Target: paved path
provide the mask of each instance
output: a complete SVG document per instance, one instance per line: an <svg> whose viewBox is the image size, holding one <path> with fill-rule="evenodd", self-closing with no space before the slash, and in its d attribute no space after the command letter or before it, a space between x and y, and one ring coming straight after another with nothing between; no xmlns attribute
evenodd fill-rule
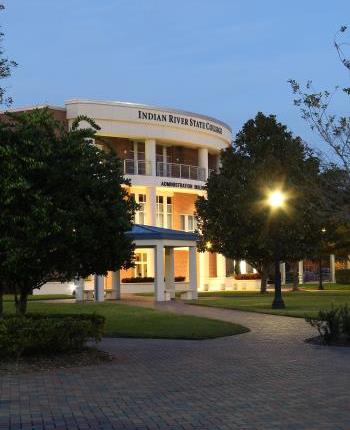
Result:
<svg viewBox="0 0 350 430"><path fill-rule="evenodd" d="M238 322L251 328L251 332L237 336L205 341L138 340L132 339L105 339L100 346L118 356L115 362L95 367L64 369L41 373L1 377L0 429L140 429L188 430L192 429L285 430L350 430L350 349L319 347L304 343L303 340L314 332L300 319L190 306L176 303L156 307L174 312L189 313ZM139 305L154 306L145 300Z"/></svg>

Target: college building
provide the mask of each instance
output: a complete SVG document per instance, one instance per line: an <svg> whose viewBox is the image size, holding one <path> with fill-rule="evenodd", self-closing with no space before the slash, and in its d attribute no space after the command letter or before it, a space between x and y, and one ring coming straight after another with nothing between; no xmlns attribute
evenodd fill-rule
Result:
<svg viewBox="0 0 350 430"><path fill-rule="evenodd" d="M101 276L92 276L86 279L63 284L53 282L46 284L39 290L35 290L33 294L70 293L75 292L79 299L90 299L119 298L121 293L142 293L155 292L157 301L170 300L178 290L187 298L195 298L198 290L260 290L260 279L256 276L243 276L256 272L245 261L234 262L217 253L209 252L198 252L196 248L196 235L195 202L198 196L204 196L207 177L219 169L220 151L231 146L232 136L231 128L220 120L200 114L180 110L150 106L133 103L74 99L66 102L64 107L46 105L15 109L11 111L21 111L47 107L55 118L69 127L77 116L86 116L93 119L100 127L94 143L102 149L115 151L121 161L124 175L130 182L128 190L138 204L134 227L131 234L135 244L135 267ZM310 261L300 261L298 272L299 282L316 281L318 268ZM336 260L332 254L322 273L326 281L335 282L335 268L350 264ZM282 285L289 281L290 265L281 262ZM233 276L235 264L239 263L241 276Z"/></svg>
<svg viewBox="0 0 350 430"><path fill-rule="evenodd" d="M65 122L68 127L77 116L85 115L95 120L99 127L95 144L113 150L121 160L125 177L130 180L129 192L135 199L139 206L135 219L135 224L186 232L190 233L196 231L195 204L197 197L203 195L206 181L211 172L218 170L220 151L230 146L232 139L231 128L220 120L203 115L180 110L150 106L132 103L84 100L67 100L64 107L46 106L58 120ZM155 275L154 252L153 248L141 247L135 250L135 268L120 271L121 292L147 292L153 290L153 279ZM233 278L227 276L226 258L219 254L207 252L201 253L196 252L196 267L198 288L202 290L224 289ZM185 291L188 286L190 275L190 250L185 247L179 246L173 248L174 274L176 289ZM62 291L62 286L51 284L42 288L42 292ZM111 290L113 276L109 273L102 282L106 290ZM91 290L93 281L88 279L85 283L85 290ZM246 269L245 263L241 262L242 274ZM15 109L21 111L26 109Z"/></svg>

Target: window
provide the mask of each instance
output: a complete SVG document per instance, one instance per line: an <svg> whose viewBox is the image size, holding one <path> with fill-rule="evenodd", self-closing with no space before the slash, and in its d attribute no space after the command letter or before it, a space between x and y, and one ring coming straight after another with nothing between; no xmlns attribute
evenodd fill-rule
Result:
<svg viewBox="0 0 350 430"><path fill-rule="evenodd" d="M180 215L180 229L184 231L194 232L195 231L197 227L197 223L195 218L194 215Z"/></svg>
<svg viewBox="0 0 350 430"><path fill-rule="evenodd" d="M147 277L147 253L143 252L136 252L135 255L135 266L133 270L134 272L134 277Z"/></svg>
<svg viewBox="0 0 350 430"><path fill-rule="evenodd" d="M162 196L158 195L157 197L156 195L156 223L158 227L168 228L172 228L172 197L166 196Z"/></svg>
<svg viewBox="0 0 350 430"><path fill-rule="evenodd" d="M131 195L135 200L139 207L135 214L135 223L138 224L145 224L146 222L146 195L144 194L131 194Z"/></svg>

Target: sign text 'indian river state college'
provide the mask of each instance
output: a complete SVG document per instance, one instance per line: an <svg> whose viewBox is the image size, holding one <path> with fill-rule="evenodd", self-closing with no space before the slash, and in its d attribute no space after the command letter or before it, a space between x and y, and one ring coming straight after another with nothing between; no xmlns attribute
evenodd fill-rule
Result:
<svg viewBox="0 0 350 430"><path fill-rule="evenodd" d="M138 119L169 123L183 125L191 127L198 128L217 133L222 135L222 128L210 122L202 121L189 117L180 116L166 113L157 113L139 110L138 111Z"/></svg>

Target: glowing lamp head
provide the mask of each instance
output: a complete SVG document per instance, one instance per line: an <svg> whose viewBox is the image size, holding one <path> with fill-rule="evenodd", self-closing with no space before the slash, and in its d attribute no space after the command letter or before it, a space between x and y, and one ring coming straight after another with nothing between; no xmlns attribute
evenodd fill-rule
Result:
<svg viewBox="0 0 350 430"><path fill-rule="evenodd" d="M286 199L286 194L281 191L277 190L269 193L267 201L268 201L268 205L273 209L276 209L284 206Z"/></svg>

